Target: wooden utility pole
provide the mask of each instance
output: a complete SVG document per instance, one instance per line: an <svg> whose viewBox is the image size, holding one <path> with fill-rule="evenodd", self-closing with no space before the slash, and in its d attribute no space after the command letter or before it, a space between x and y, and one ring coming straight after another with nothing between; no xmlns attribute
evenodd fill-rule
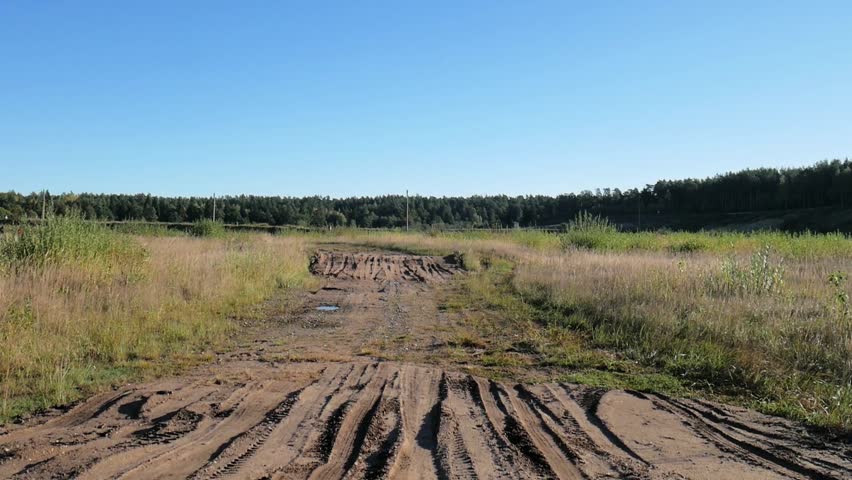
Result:
<svg viewBox="0 0 852 480"><path fill-rule="evenodd" d="M215 223L216 219L216 195L214 192L213 197L213 214L212 218Z"/></svg>
<svg viewBox="0 0 852 480"><path fill-rule="evenodd" d="M41 219L45 221L46 209L46 190L42 190L42 210Z"/></svg>
<svg viewBox="0 0 852 480"><path fill-rule="evenodd" d="M406 231L410 230L409 229L409 193L407 189L406 191Z"/></svg>

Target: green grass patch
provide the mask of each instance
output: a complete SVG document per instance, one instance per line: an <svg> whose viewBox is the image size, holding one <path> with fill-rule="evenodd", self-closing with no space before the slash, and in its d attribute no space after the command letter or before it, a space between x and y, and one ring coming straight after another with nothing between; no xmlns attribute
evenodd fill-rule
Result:
<svg viewBox="0 0 852 480"><path fill-rule="evenodd" d="M193 236L200 237L220 238L225 236L226 232L224 224L221 222L209 220L201 220L194 223L191 228L190 231Z"/></svg>
<svg viewBox="0 0 852 480"><path fill-rule="evenodd" d="M51 216L40 224L21 226L0 238L0 264L9 267L42 267L49 264L58 265L74 264L92 266L112 270L120 266L139 267L146 257L146 251L129 237L120 234L98 224L85 221L77 216Z"/></svg>
<svg viewBox="0 0 852 480"><path fill-rule="evenodd" d="M582 370L557 376L556 380L561 382L582 384L600 388L613 389L628 389L642 392L661 393L672 396L688 396L693 392L684 386L682 381L676 377L667 374L639 372L635 373L626 373L595 370Z"/></svg>

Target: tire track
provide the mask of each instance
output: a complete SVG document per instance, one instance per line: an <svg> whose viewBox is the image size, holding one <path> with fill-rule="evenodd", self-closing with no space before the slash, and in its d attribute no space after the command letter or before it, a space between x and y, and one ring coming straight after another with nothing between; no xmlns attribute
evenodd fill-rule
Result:
<svg viewBox="0 0 852 480"><path fill-rule="evenodd" d="M452 378L449 384L448 405L451 409L451 414L458 427L450 445L451 452L455 446L461 447L455 455L463 458L467 456L478 477L523 478L527 476L526 471L517 469L523 462L499 429L497 425L502 425L502 419L485 405L476 378L466 375L460 378Z"/></svg>
<svg viewBox="0 0 852 480"><path fill-rule="evenodd" d="M623 478L648 478L648 464L622 448L614 444L594 425L587 418L588 413L575 401L566 395L563 389L553 385L539 385L535 386L517 385L516 387L522 399L529 395L528 399L553 425L554 430L558 430L567 447L578 457L576 463L588 477L612 476Z"/></svg>
<svg viewBox="0 0 852 480"><path fill-rule="evenodd" d="M491 407L489 412L492 419L502 415L503 436L510 446L525 459L525 466L537 476L547 478L556 478L556 474L553 470L550 463L540 448L541 438L538 444L533 440L514 410L504 390L495 381L488 381L486 386L484 380L477 380L472 383L475 384L484 408ZM577 472L571 472L571 478L579 478L574 474ZM496 406L497 412L493 411Z"/></svg>
<svg viewBox="0 0 852 480"><path fill-rule="evenodd" d="M579 469L577 464L582 460L580 455L559 432L561 430L559 421L545 405L521 385L516 385L513 390L500 389L507 396L527 435L535 444L544 457L554 473L560 478L573 478L577 479L586 478L586 474Z"/></svg>
<svg viewBox="0 0 852 480"><path fill-rule="evenodd" d="M356 478L373 479L386 478L388 472L395 462L401 444L402 416L400 398L401 386L400 372L396 371L384 387L376 410L371 417L363 442L346 475L347 478Z"/></svg>
<svg viewBox="0 0 852 480"><path fill-rule="evenodd" d="M313 479L332 478L343 478L358 458L371 423L379 407L381 398L389 381L387 369L381 364L377 369L376 376L371 381L360 384L357 398L348 401L336 410L321 439L319 452L324 462L311 473L309 478Z"/></svg>
<svg viewBox="0 0 852 480"><path fill-rule="evenodd" d="M680 402L658 394L648 396L627 391L639 398L649 401L658 407L681 418L698 433L708 440L718 445L720 449L733 449L741 455L750 456L771 469L781 469L785 475L795 474L819 480L832 480L834 474L848 475L852 470L836 464L823 462L821 466L807 465L796 461L798 454L771 442L769 438L763 438L758 442L746 440L729 431L725 430L716 424L703 418L701 414L686 406ZM830 473L823 471L827 466ZM808 459L804 459L806 463L811 463Z"/></svg>
<svg viewBox="0 0 852 480"><path fill-rule="evenodd" d="M320 466L326 463L334 447L335 441L346 414L365 388L377 374L376 364L361 364L352 366L331 391L317 392L313 399L307 398L305 402L299 402L299 415L290 424L282 426L281 433L275 438L279 446L266 452L262 459L258 457L257 464L262 460L275 465L268 473L273 478L305 478Z"/></svg>
<svg viewBox="0 0 852 480"><path fill-rule="evenodd" d="M11 478L34 478L55 477L68 478L82 476L103 458L110 457L137 447L157 443L168 443L194 430L201 416L183 409L207 392L203 389L195 389L177 390L184 396L178 395L168 407L179 409L153 417L150 421L142 418L143 406L149 414L157 411L156 398L165 398L175 393L170 390L157 389L153 391L137 392L129 391L121 392L102 402L102 396L95 397L79 407L69 411L70 420L55 422L53 431L48 431L43 438L51 447L28 459L28 464L15 473L5 472ZM142 423L154 424L140 429ZM0 468L0 476L5 474ZM134 400L121 402L129 398Z"/></svg>
<svg viewBox="0 0 852 480"><path fill-rule="evenodd" d="M219 447L211 456L206 465L189 477L194 480L203 478L216 479L222 476L236 472L242 464L256 452L268 438L274 428L286 417L304 389L300 389L287 395L285 399L274 408L266 413L263 419L248 430L237 434Z"/></svg>
<svg viewBox="0 0 852 480"><path fill-rule="evenodd" d="M271 379L311 368L314 374L296 382L272 380L215 384L181 392L167 388L148 387L101 396L96 403L72 411L77 423L83 411L88 420L62 431L42 430L43 435L32 436L25 428L0 436L0 477L21 479L46 478L175 478L211 479L230 478L338 479L603 478L660 478L735 475L745 478L849 478L852 468L848 444L841 440L823 446L792 424L743 410L725 410L708 403L633 392L611 391L561 384L531 385L504 383L429 368L385 363L290 364L269 370ZM29 442L14 444L4 441L13 434ZM80 441L69 445L51 443L76 439ZM636 425L649 425L645 430L635 430Z"/></svg>
<svg viewBox="0 0 852 480"><path fill-rule="evenodd" d="M446 377L445 373L419 367L401 370L401 390L399 395L401 431L402 438L397 457L387 476L391 478L409 478L416 475L440 479L449 478L441 460L438 447L439 443L438 436L441 426L442 409L447 394Z"/></svg>
<svg viewBox="0 0 852 480"><path fill-rule="evenodd" d="M644 464L648 463L638 454L635 451L625 444L623 440L611 430L608 426L598 415L598 408L601 399L606 392L600 389L595 389L586 387L574 388L568 385L562 384L560 386L567 395L583 409L587 421L593 426L613 445L632 458L638 460Z"/></svg>

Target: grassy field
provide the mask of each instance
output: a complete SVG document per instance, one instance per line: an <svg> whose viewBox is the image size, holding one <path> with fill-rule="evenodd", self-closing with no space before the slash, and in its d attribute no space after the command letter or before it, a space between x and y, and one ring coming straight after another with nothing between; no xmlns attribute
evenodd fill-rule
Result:
<svg viewBox="0 0 852 480"><path fill-rule="evenodd" d="M0 242L0 421L43 407L65 403L105 385L203 360L211 348L222 347L235 327L234 319L251 313L252 309L275 289L298 286L307 278L305 240L264 235L236 235L209 237L174 236L166 232L152 231L121 233L71 218L52 218L46 224L8 233Z"/></svg>
<svg viewBox="0 0 852 480"><path fill-rule="evenodd" d="M620 233L593 218L560 235L526 232L498 234L418 234L341 231L334 235L316 236L311 241L347 242L420 253L445 254L458 251L468 270L478 270L448 302L451 307L470 310L471 328L461 333L458 344L485 345L488 351L477 360L484 366L537 367L562 380L683 395L707 395L818 425L848 429L852 426L852 321L847 274L852 271L852 241L841 235L794 235L775 233ZM501 334L514 331L512 339Z"/></svg>
<svg viewBox="0 0 852 480"><path fill-rule="evenodd" d="M116 231L70 218L54 218L45 224L6 234L0 245L0 419L41 407L64 403L101 386L203 360L211 349L225 344L237 328L233 319L247 314L277 288L299 287L307 280L307 259L315 244L340 242L417 253L456 255L470 273L447 290L443 307L463 313L468 322L453 335L460 356L470 347L487 350L471 361L500 372L536 370L550 379L726 400L826 427L852 429L852 309L847 275L852 271L852 241L841 235L794 235L775 233L620 233L599 218L579 218L565 234L550 234L526 231L498 233L414 233L347 230L281 235L225 233L217 224L199 224L187 234L130 225Z"/></svg>

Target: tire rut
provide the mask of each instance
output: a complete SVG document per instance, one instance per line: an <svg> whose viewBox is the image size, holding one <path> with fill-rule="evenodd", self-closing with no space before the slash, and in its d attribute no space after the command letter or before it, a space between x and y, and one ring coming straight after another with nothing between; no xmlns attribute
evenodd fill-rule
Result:
<svg viewBox="0 0 852 480"><path fill-rule="evenodd" d="M811 478L819 480L829 480L837 478L822 470L828 465L832 474L844 473L848 475L852 470L833 463L821 465L817 468L796 461L797 454L782 446L772 443L769 438L762 438L759 442L747 440L739 437L731 431L726 431L714 422L708 420L700 413L680 402L661 395L648 395L638 394L640 398L650 401L658 407L682 418L684 422L708 440L716 444L723 450L732 449L742 455L750 456L771 469L780 469L785 474L797 474L807 478ZM629 391L627 393L637 394ZM811 463L809 459L804 460Z"/></svg>
<svg viewBox="0 0 852 480"><path fill-rule="evenodd" d="M368 381L358 384L357 393L354 398L348 400L335 410L325 428L317 449L321 460L320 464L311 473L309 478L343 478L353 465L359 456L371 424L381 403L382 396L389 382L389 371L381 365L377 369L376 375L371 377Z"/></svg>
<svg viewBox="0 0 852 480"><path fill-rule="evenodd" d="M204 467L189 477L194 480L205 478L216 479L222 476L236 472L242 464L256 452L268 438L276 426L286 417L304 389L300 389L287 395L285 399L274 408L266 413L263 419L250 429L234 436L216 450Z"/></svg>
<svg viewBox="0 0 852 480"><path fill-rule="evenodd" d="M798 426L751 412L662 396L561 384L529 385L497 382L462 374L388 362L368 363L289 364L276 370L277 380L252 381L200 387L194 391L155 387L101 396L95 404L72 408L75 427L44 431L34 436L25 427L0 436L0 477L21 479L48 478L326 478L337 479L419 478L452 479L491 478L632 478L637 479L714 477L713 472L738 472L739 478L795 478L840 479L852 475L849 444L841 440L823 446ZM304 367L316 373L291 384L281 378ZM644 424L661 431L631 429Z"/></svg>

